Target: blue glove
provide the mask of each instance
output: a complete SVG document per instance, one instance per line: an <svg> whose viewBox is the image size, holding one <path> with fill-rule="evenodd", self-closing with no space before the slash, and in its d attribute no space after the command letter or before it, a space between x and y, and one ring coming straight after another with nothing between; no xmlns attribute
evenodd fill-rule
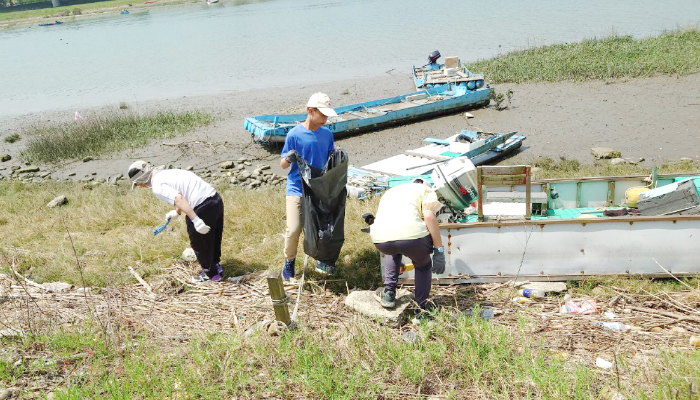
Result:
<svg viewBox="0 0 700 400"><path fill-rule="evenodd" d="M432 259L432 264L431 271L436 274L440 274L444 273L445 269L445 259L444 248L441 247L440 249L436 249L433 254Z"/></svg>
<svg viewBox="0 0 700 400"><path fill-rule="evenodd" d="M295 150L291 150L287 153L286 158L289 163L293 163L297 161L297 158L298 154Z"/></svg>

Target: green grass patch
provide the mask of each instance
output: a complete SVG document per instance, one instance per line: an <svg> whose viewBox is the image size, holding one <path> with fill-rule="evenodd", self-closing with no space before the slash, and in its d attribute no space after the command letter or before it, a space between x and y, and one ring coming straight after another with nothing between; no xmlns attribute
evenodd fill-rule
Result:
<svg viewBox="0 0 700 400"><path fill-rule="evenodd" d="M20 140L21 138L19 134L15 133L5 137L4 140L7 143L14 143Z"/></svg>
<svg viewBox="0 0 700 400"><path fill-rule="evenodd" d="M144 115L120 112L89 116L77 121L68 123L38 124L25 128L25 135L29 138L26 149L19 155L27 161L45 163L89 156L95 156L145 145L149 140L157 138L170 138L211 122L214 117L201 111L176 112L167 111Z"/></svg>
<svg viewBox="0 0 700 400"><path fill-rule="evenodd" d="M591 39L576 43L556 44L507 53L491 59L482 60L466 65L469 70L484 73L489 80L495 83L507 83L578 81L647 77L659 74L672 75L687 75L700 71L700 32L696 27L671 32L667 32L655 37L635 39L630 36L621 36L615 35L600 39Z"/></svg>

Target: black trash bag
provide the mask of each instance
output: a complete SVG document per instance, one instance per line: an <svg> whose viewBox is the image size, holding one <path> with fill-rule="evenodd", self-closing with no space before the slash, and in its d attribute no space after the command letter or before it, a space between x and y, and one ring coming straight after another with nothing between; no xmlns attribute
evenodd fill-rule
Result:
<svg viewBox="0 0 700 400"><path fill-rule="evenodd" d="M302 189L303 195L302 206L304 241L304 252L311 257L326 264L334 265L338 258L344 241L344 218L347 192L346 188L348 167L349 163L346 151L342 149L336 149L329 156L326 166L322 169L315 168L302 159L297 160L302 181Z"/></svg>

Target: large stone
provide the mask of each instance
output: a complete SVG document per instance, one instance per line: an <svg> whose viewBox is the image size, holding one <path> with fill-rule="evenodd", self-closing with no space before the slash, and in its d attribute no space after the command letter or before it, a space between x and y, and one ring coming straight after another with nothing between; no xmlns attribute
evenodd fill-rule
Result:
<svg viewBox="0 0 700 400"><path fill-rule="evenodd" d="M0 400L3 400L10 399L12 395L12 392L8 389L1 389L0 392Z"/></svg>
<svg viewBox="0 0 700 400"><path fill-rule="evenodd" d="M621 157L621 152L615 150L611 148L597 147L591 149L591 154L597 159L609 159Z"/></svg>
<svg viewBox="0 0 700 400"><path fill-rule="evenodd" d="M9 161L13 158L8 154L3 154L1 155L0 156L0 161L4 162Z"/></svg>
<svg viewBox="0 0 700 400"><path fill-rule="evenodd" d="M110 176L108 180L108 184L113 186L117 185L119 181L123 178L123 174L120 173L115 175Z"/></svg>
<svg viewBox="0 0 700 400"><path fill-rule="evenodd" d="M234 161L224 161L219 164L219 167L222 169L230 169L234 168Z"/></svg>
<svg viewBox="0 0 700 400"><path fill-rule="evenodd" d="M263 170L261 171L268 170L272 167L269 165L262 165L257 169Z"/></svg>
<svg viewBox="0 0 700 400"><path fill-rule="evenodd" d="M55 198L47 204L47 207L52 208L58 207L64 205L68 203L68 199L65 195L61 195Z"/></svg>
<svg viewBox="0 0 700 400"><path fill-rule="evenodd" d="M617 157L611 159L610 162L611 165L619 165L626 164L628 161L622 158Z"/></svg>
<svg viewBox="0 0 700 400"><path fill-rule="evenodd" d="M17 172L18 173L20 174L25 173L30 173L39 172L40 170L41 169L37 166L26 166L28 167L18 169Z"/></svg>
<svg viewBox="0 0 700 400"><path fill-rule="evenodd" d="M83 162L88 162L93 160L93 157L88 156L82 159Z"/></svg>
<svg viewBox="0 0 700 400"><path fill-rule="evenodd" d="M567 291L567 286L565 282L530 282L520 287L526 289L537 289L542 291L546 293L559 293Z"/></svg>
<svg viewBox="0 0 700 400"><path fill-rule="evenodd" d="M397 291L396 302L396 307L392 309L386 309L379 304L374 295L374 291L362 290L357 290L350 293L345 300L345 306L383 324L394 327L400 326L406 318L406 309L410 306L414 296L407 290L401 289Z"/></svg>

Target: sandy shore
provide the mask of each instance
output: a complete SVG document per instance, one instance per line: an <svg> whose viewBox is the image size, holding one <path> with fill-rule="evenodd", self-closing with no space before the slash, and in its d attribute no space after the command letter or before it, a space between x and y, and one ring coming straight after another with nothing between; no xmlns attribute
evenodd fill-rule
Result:
<svg viewBox="0 0 700 400"><path fill-rule="evenodd" d="M502 132L516 131L528 137L522 151L503 163L524 162L538 156L575 158L584 163L593 163L590 147L612 147L622 152L623 157L637 159L644 156L648 165L686 157L700 160L700 139L698 133L700 118L700 73L683 77L661 77L604 82L494 85L497 91L502 92L512 89L514 93L511 108L498 112L492 107L471 111L475 118L467 120L462 114L448 116L337 140L337 146L347 149L354 165L361 166L421 145L424 137L446 137L465 128ZM74 172L77 180L92 172L104 178L115 173L123 173L134 159L145 159L157 164L171 163L180 167L191 165L200 170L223 161L247 157L255 164L270 164L277 170L279 147L267 147L251 143L250 134L242 128L245 117L263 114L301 112L310 94L319 91L327 92L336 106L393 96L414 90L408 73L391 72L380 76L342 81L193 97L174 98L129 104L132 111L143 112L165 109L201 109L217 116L217 122L181 137L155 141L143 148L103 157L87 163L80 162L43 166L43 170L55 171L51 176L63 178ZM72 121L74 109L31 114L0 120L0 138L19 131L27 124L50 121ZM11 165L21 165L18 155L25 139L12 145L0 140L0 153L10 153L14 160L0 164L0 174L6 174ZM101 111L104 107L78 111L86 118Z"/></svg>

